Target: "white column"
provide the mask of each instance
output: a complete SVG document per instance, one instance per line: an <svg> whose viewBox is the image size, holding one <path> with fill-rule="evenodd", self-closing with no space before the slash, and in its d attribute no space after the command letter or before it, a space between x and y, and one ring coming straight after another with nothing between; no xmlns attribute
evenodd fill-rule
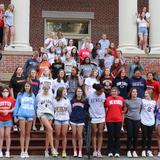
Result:
<svg viewBox="0 0 160 160"><path fill-rule="evenodd" d="M150 54L160 54L160 22L158 17L160 17L160 0L149 0L149 11L151 15L150 32L150 44L151 50Z"/></svg>
<svg viewBox="0 0 160 160"><path fill-rule="evenodd" d="M123 53L132 54L137 54L144 53L144 52L137 48L137 26L136 22L137 4L137 0L119 0L119 49L122 50Z"/></svg>
<svg viewBox="0 0 160 160"><path fill-rule="evenodd" d="M5 49L5 50L10 51L32 51L32 48L29 43L29 35L30 17L30 0L11 0L11 2L14 6L14 16L15 34L14 41L13 45L6 48Z"/></svg>

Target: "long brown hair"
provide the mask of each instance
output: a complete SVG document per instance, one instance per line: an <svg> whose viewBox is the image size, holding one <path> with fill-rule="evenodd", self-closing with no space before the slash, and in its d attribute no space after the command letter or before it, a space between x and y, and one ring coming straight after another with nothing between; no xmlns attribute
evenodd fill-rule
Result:
<svg viewBox="0 0 160 160"><path fill-rule="evenodd" d="M59 87L57 91L56 98L54 98L58 101L60 101L61 97L62 99L62 94L65 89L64 87L60 87L60 89Z"/></svg>

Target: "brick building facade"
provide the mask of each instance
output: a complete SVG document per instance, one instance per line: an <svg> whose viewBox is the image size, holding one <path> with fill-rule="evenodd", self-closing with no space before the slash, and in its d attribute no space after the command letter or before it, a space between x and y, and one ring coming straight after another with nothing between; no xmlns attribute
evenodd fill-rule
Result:
<svg viewBox="0 0 160 160"><path fill-rule="evenodd" d="M93 1L85 0L30 0L30 38L29 36L30 45L35 49L37 49L44 44L44 36L45 24L44 19L42 16L42 11L59 11L82 12L94 12L94 19L91 20L91 34L92 42L95 43L100 39L102 33L106 33L108 38L111 42L115 42L116 45L118 45L118 38L119 32L118 34L119 22L118 24L119 17L118 13L119 7L119 1L117 0L91 0ZM22 66L26 60L31 55L25 55L21 56L8 54L3 56L3 60L0 63L0 70L4 73L13 73L13 72L18 65ZM150 57L144 56L142 59L142 63L144 64L145 68L145 72L149 70L151 65L152 67L156 71L158 71L158 67L160 64L159 59L157 59L158 56L154 57ZM148 7L148 0L138 0L138 11L140 12L144 5ZM6 7L10 2L10 0L1 0L1 3L4 3ZM128 59L127 57L127 63L131 62L131 60L130 55Z"/></svg>

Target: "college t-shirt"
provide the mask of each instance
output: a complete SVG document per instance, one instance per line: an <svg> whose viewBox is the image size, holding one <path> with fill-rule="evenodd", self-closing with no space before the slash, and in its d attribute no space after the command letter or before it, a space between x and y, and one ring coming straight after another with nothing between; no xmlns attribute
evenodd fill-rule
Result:
<svg viewBox="0 0 160 160"><path fill-rule="evenodd" d="M122 111L124 107L124 101L123 97L119 96L115 97L110 96L108 97L107 97L105 101L106 113L106 122L122 122L122 117L123 119L122 112Z"/></svg>
<svg viewBox="0 0 160 160"><path fill-rule="evenodd" d="M12 97L2 98L0 96L0 108L1 112L3 110L11 110L14 106L15 102L13 98ZM0 112L0 121L7 121L12 120L12 113L7 113L9 114L5 115L4 114Z"/></svg>

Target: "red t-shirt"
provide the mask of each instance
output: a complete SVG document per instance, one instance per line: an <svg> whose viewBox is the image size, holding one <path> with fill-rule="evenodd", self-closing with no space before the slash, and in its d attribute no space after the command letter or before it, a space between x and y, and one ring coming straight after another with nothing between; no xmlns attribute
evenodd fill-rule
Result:
<svg viewBox="0 0 160 160"><path fill-rule="evenodd" d="M152 91L153 95L153 99L156 101L158 101L158 99L160 92L160 85L158 81L152 80L154 81L148 81L147 79L146 84L147 90Z"/></svg>
<svg viewBox="0 0 160 160"><path fill-rule="evenodd" d="M106 122L122 122L123 117L122 112L122 111L124 107L124 101L123 97L119 96L115 97L110 96L106 98L105 103L105 107L107 108L106 113Z"/></svg>
<svg viewBox="0 0 160 160"><path fill-rule="evenodd" d="M13 98L11 97L5 98L1 98L0 96L0 110L11 110L14 106L15 102ZM0 112L0 121L7 121L12 120L12 113L7 113L9 114L5 115L4 114Z"/></svg>
<svg viewBox="0 0 160 160"><path fill-rule="evenodd" d="M88 49L81 49L78 54L80 61L80 63L83 63L81 62L85 59L83 58L90 57L90 50Z"/></svg>
<svg viewBox="0 0 160 160"><path fill-rule="evenodd" d="M4 12L0 11L0 28L3 28L4 26L3 13Z"/></svg>

